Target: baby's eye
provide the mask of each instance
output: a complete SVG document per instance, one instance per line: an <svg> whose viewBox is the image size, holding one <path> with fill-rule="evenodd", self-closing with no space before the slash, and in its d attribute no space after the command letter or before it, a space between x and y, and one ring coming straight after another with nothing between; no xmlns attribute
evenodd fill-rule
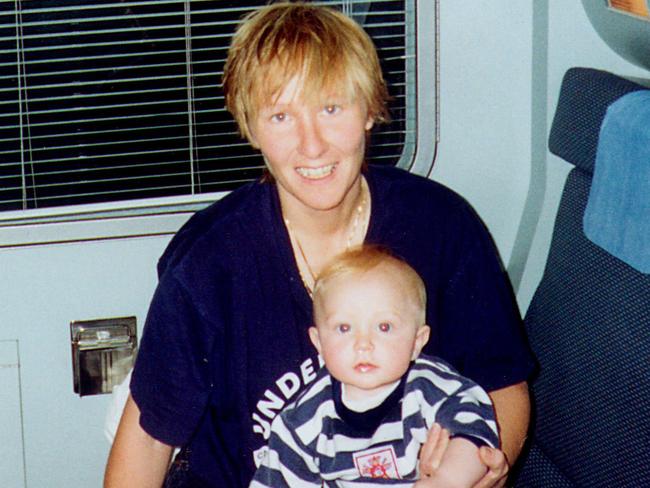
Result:
<svg viewBox="0 0 650 488"><path fill-rule="evenodd" d="M382 332L388 332L392 330L392 326L390 323L386 322L381 322L383 323L378 324L378 329Z"/></svg>
<svg viewBox="0 0 650 488"><path fill-rule="evenodd" d="M351 328L349 324L348 324L342 323L344 324L339 324L337 327L337 331L341 333L345 333L349 332Z"/></svg>

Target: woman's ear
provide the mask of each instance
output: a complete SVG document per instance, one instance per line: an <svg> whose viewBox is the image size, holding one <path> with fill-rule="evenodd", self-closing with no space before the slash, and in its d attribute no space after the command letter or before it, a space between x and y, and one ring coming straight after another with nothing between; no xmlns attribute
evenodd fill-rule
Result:
<svg viewBox="0 0 650 488"><path fill-rule="evenodd" d="M321 355L321 345L318 330L315 326L311 326L308 331L310 339L312 343L320 355Z"/></svg>
<svg viewBox="0 0 650 488"><path fill-rule="evenodd" d="M419 327L416 333L412 356L411 360L415 360L419 355L421 351L428 341L430 337L430 327L426 324Z"/></svg>

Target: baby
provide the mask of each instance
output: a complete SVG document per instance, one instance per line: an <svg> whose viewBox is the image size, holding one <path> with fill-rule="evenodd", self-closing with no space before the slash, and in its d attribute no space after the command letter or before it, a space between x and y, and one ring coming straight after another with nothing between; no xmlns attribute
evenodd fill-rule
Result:
<svg viewBox="0 0 650 488"><path fill-rule="evenodd" d="M425 325L426 293L422 280L410 266L377 247L363 247L341 255L320 274L314 288L313 300L315 327L309 328L309 335L325 364L313 382L272 423L268 453L256 473L250 488L283 487L360 486L359 482L384 485L411 486L419 479L418 454L432 424L436 422L451 433L451 439L435 475L418 481L416 487L471 487L487 472L478 455L478 447L485 445L497 447L499 441L493 409L487 393L476 384L460 375L440 359L419 354L430 336L430 327Z"/></svg>

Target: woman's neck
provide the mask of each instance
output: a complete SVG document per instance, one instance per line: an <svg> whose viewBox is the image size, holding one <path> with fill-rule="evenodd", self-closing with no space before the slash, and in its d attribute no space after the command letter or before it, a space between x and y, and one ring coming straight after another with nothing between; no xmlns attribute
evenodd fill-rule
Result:
<svg viewBox="0 0 650 488"><path fill-rule="evenodd" d="M370 194L365 180L360 177L358 185L349 192L345 201L336 209L322 211L306 208L304 212L286 212L283 206L283 214L285 223L291 242L295 259L304 284L308 291L312 290L315 280L320 272L334 256L352 247L362 244L365 237L370 215Z"/></svg>
<svg viewBox="0 0 650 488"><path fill-rule="evenodd" d="M305 238L316 240L328 240L343 236L349 231L351 225L356 217L365 197L364 183L363 176L359 177L341 203L335 208L323 210L310 208L300 202L292 201L293 196L280 194L283 218L290 223L292 232Z"/></svg>

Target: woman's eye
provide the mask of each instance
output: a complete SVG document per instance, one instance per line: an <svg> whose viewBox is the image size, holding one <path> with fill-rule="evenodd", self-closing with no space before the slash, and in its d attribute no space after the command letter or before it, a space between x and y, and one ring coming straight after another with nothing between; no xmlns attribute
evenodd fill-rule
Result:
<svg viewBox="0 0 650 488"><path fill-rule="evenodd" d="M392 327L393 326L389 323L385 322L378 324L378 329L382 332L387 332L391 331Z"/></svg>
<svg viewBox="0 0 650 488"><path fill-rule="evenodd" d="M287 116L287 114L285 113L276 113L271 116L271 120L274 122L282 122L286 120Z"/></svg>
<svg viewBox="0 0 650 488"><path fill-rule="evenodd" d="M338 332L342 333L346 333L350 331L350 325L348 324L339 324L337 328Z"/></svg>
<svg viewBox="0 0 650 488"><path fill-rule="evenodd" d="M339 112L340 110L340 106L333 104L329 104L331 105L327 105L324 107L324 111L328 114L335 114Z"/></svg>

